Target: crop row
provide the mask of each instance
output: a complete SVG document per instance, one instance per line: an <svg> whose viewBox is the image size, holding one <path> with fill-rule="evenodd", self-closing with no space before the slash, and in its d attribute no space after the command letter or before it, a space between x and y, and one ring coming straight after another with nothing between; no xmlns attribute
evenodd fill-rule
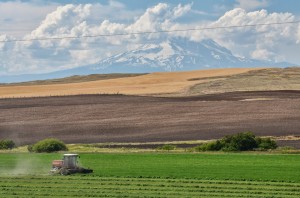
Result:
<svg viewBox="0 0 300 198"><path fill-rule="evenodd" d="M53 188L57 189L59 188L76 187L76 189L92 189L103 188L107 186L120 186L118 187L126 186L124 187L132 186L152 188L177 188L175 189L185 188L186 190L193 189L228 189L238 191L244 190L249 191L259 191L270 192L279 194L288 193L293 193L291 192L298 193L300 197L299 188L295 187L289 187L279 186L281 187L273 186L268 186L260 185L262 186L241 185L215 184L207 183L209 184L202 183L198 183L188 184L179 182L175 183L174 182L170 183L158 180L156 182L138 181L131 182L113 181L108 181L104 182L100 180L101 181L87 182L77 181L75 184L71 182L64 182L64 186L61 186L62 181L58 180L54 182L46 182L36 181L32 180L27 182L22 183L13 181L8 181L2 180L2 185L0 182L0 187L5 188L5 187L24 188L42 188L49 189Z"/></svg>
<svg viewBox="0 0 300 198"><path fill-rule="evenodd" d="M2 177L0 181L0 196L10 197L8 196L27 197L46 197L57 196L96 197L100 195L103 197L158 197L200 197L204 197L207 195L217 197L219 196L226 197L300 197L299 183L287 183L287 186L282 185L278 186L276 182L266 184L262 181L260 186L258 182L244 182L215 180L215 184L213 180L195 180L191 181L182 179L154 179L120 178L112 178L98 177L98 180L94 177L78 177L73 177ZM255 185L250 184L255 183Z"/></svg>
<svg viewBox="0 0 300 198"><path fill-rule="evenodd" d="M2 181L8 181L6 182L13 181L29 181L43 183L56 183L62 180L71 182L73 181L85 183L96 182L102 181L103 182L122 181L123 184L127 182L131 183L136 182L145 182L149 183L153 182L157 183L157 181L161 181L169 183L178 183L178 182L186 184L200 183L207 184L221 184L232 185L263 186L268 186L285 187L283 188L289 187L300 188L300 183L291 182L269 181L250 181L232 180L202 179L176 179L154 178L149 178L141 177L143 178L113 177L105 177L89 175L88 177L84 176L83 177L79 176L64 177L56 176L51 177L47 176L43 177L44 176L16 177L0 177Z"/></svg>
<svg viewBox="0 0 300 198"><path fill-rule="evenodd" d="M72 189L59 189L56 191L41 191L43 190L35 191L30 189L18 191L6 192L2 191L2 194L6 196L8 195L27 196L33 196L38 197L43 196L57 196L62 197L62 196L91 197L99 197L99 195L115 196L130 197L135 197L133 196L142 197L198 197L206 195L214 196L231 197L266 197L270 196L275 197L298 197L300 196L279 195L260 193L254 193L248 194L244 192L238 192L240 193L217 190L202 190L191 192L186 191L185 189L181 189L180 192L176 191L171 191L160 189L150 190L152 189L143 188L125 189L115 188L111 187L113 188L108 188L93 190L84 191L80 190Z"/></svg>

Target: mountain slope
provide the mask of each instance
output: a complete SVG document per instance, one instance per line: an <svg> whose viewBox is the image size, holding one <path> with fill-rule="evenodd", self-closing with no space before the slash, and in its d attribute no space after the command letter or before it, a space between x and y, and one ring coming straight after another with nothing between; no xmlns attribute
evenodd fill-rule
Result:
<svg viewBox="0 0 300 198"><path fill-rule="evenodd" d="M141 46L136 49L112 56L106 59L102 60L97 68L101 70L108 71L130 70L131 72L134 70L138 71L143 70L143 72L160 71L170 71L191 70L195 70L207 68L220 68L243 67L256 67L281 66L279 67L291 66L291 64L285 63L277 63L237 57L232 54L231 51L219 45L212 40L204 40L200 42L194 42L186 39L182 39L172 39L159 43L146 44Z"/></svg>
<svg viewBox="0 0 300 198"><path fill-rule="evenodd" d="M282 63L278 63L238 57L233 55L231 51L221 46L212 40L204 40L200 42L196 42L181 38L173 38L168 40L141 45L135 49L127 51L123 53L117 54L102 60L98 63L66 70L43 74L28 74L16 76L0 76L0 83L22 82L27 81L41 80L57 78L62 78L75 75L103 74L112 73L147 73L165 71L182 71L219 68L234 68L257 67L284 67L293 66L292 64L283 62Z"/></svg>

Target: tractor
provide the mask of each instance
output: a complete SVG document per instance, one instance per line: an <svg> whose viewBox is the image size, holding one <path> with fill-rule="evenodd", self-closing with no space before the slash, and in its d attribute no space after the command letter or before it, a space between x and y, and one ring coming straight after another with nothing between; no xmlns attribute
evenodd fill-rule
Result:
<svg viewBox="0 0 300 198"><path fill-rule="evenodd" d="M93 171L92 169L88 169L78 166L78 163L77 158L79 157L78 154L64 154L63 159L61 160L53 160L52 163L52 169L50 170L50 174L56 174L67 175L77 173L84 173L84 174L88 173L92 173Z"/></svg>

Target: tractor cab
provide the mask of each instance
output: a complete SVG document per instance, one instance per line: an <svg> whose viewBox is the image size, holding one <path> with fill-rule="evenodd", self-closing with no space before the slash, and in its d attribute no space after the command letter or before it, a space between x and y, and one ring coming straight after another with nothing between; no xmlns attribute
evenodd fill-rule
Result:
<svg viewBox="0 0 300 198"><path fill-rule="evenodd" d="M52 161L52 168L50 171L51 174L56 174L67 175L75 173L91 173L94 171L91 169L87 169L79 166L77 158L79 158L79 155L77 154L64 154L62 160L56 160Z"/></svg>
<svg viewBox="0 0 300 198"><path fill-rule="evenodd" d="M63 159L63 166L66 168L74 169L78 167L78 163L77 158L79 157L78 154L64 154Z"/></svg>

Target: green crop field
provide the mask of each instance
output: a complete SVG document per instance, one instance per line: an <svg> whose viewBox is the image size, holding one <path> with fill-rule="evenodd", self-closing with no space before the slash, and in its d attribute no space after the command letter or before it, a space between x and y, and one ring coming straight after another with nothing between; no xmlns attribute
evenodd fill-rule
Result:
<svg viewBox="0 0 300 198"><path fill-rule="evenodd" d="M89 175L53 176L48 175L52 160L61 158L62 154L0 154L0 197L296 197L300 197L300 155L266 154L191 154L157 153L99 154L85 154L80 155L80 162L82 166L94 169L94 173Z"/></svg>

